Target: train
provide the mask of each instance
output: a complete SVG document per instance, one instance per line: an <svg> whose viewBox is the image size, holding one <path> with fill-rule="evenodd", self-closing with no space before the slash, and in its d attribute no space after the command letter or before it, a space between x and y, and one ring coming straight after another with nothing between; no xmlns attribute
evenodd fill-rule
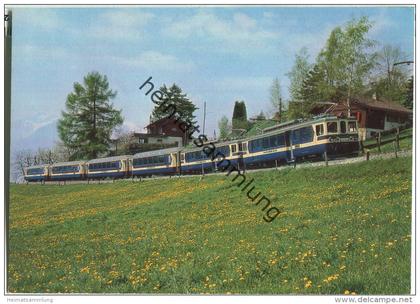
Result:
<svg viewBox="0 0 420 304"><path fill-rule="evenodd" d="M201 174L220 171L220 162L224 160L239 170L278 166L305 160L332 158L359 154L360 148L357 120L353 117L344 118L333 116L323 116L305 120L292 121L280 124L264 129L264 133L252 137L220 142L216 141L200 141L194 140L195 147L173 148L144 152L133 155L125 155L94 159L86 161L76 161L32 166L24 169L24 179L28 182L109 179L145 177L168 175L195 174ZM202 146L209 146L213 147L213 154L217 157L210 157Z"/></svg>

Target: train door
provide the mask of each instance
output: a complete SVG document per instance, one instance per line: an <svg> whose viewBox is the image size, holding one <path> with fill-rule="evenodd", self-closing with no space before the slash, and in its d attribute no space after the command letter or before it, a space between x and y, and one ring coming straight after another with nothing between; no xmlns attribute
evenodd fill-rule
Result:
<svg viewBox="0 0 420 304"><path fill-rule="evenodd" d="M174 172L175 174L179 174L180 166L180 152L170 153L171 161L171 166L174 166Z"/></svg>
<svg viewBox="0 0 420 304"><path fill-rule="evenodd" d="M127 162L127 168L126 173L127 171L127 176L131 176L132 174L132 164L133 160L132 159L128 159Z"/></svg>
<svg viewBox="0 0 420 304"><path fill-rule="evenodd" d="M248 142L239 142L238 145L238 169L246 170L245 163L243 159L243 155L248 153Z"/></svg>
<svg viewBox="0 0 420 304"><path fill-rule="evenodd" d="M285 134L285 138L287 151L287 162L293 162L294 160L293 144L292 139L292 133L291 131L287 131Z"/></svg>
<svg viewBox="0 0 420 304"><path fill-rule="evenodd" d="M176 173L179 175L183 174L182 173L182 164L184 160L185 155L179 151L179 152L176 153Z"/></svg>
<svg viewBox="0 0 420 304"><path fill-rule="evenodd" d="M238 154L237 152L238 158L238 170L241 171L239 170L244 170L243 152L243 146L242 142L238 142L237 146L238 150Z"/></svg>

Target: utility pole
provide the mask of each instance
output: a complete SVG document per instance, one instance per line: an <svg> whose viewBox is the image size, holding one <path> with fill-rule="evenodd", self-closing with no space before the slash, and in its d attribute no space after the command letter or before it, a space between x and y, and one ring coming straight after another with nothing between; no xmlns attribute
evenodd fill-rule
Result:
<svg viewBox="0 0 420 304"><path fill-rule="evenodd" d="M205 126L206 112L206 102L204 102L204 108L203 123L203 133L201 134L205 135Z"/></svg>

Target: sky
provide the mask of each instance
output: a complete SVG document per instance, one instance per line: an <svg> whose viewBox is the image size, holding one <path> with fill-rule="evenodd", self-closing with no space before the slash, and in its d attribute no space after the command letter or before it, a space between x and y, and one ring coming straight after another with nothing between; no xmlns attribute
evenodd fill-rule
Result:
<svg viewBox="0 0 420 304"><path fill-rule="evenodd" d="M202 126L203 104L207 102L206 133L210 135L217 129L217 121L224 115L231 118L235 100L245 100L249 117L270 110L269 90L274 78L279 78L284 99L289 98L287 74L293 66L295 54L303 47L307 47L312 63L324 45L332 29L343 25L351 19L366 16L374 23L368 35L377 42L378 47L387 44L398 46L412 59L414 55L414 7L343 7L228 6L220 7L203 6L143 7L128 6L118 7L13 7L12 106L12 142L24 139L37 130L56 121L65 107L66 96L72 91L74 82L83 82L83 76L92 71L97 71L107 76L111 88L117 91L117 97L112 101L116 108L121 109L126 130L145 131L153 105L149 97L138 88L150 75L156 87L177 83L199 109L196 113L198 124ZM37 149L37 142L31 142L31 149Z"/></svg>

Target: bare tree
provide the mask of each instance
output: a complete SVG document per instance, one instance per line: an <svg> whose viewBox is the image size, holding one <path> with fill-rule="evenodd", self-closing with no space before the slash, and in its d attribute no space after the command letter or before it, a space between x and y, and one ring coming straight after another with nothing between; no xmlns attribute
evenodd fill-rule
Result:
<svg viewBox="0 0 420 304"><path fill-rule="evenodd" d="M22 150L15 153L13 162L12 163L12 173L13 179L17 182L21 181L24 175L24 169L27 167L34 165L35 156L32 151L28 150Z"/></svg>
<svg viewBox="0 0 420 304"><path fill-rule="evenodd" d="M37 159L40 164L52 164L61 161L63 161L59 156L57 152L54 148L52 149L43 149L39 148L37 153L36 155Z"/></svg>
<svg viewBox="0 0 420 304"><path fill-rule="evenodd" d="M57 162L64 162L69 161L72 155L74 155L75 151L65 146L62 142L58 142L55 146L52 151L54 155L56 163Z"/></svg>
<svg viewBox="0 0 420 304"><path fill-rule="evenodd" d="M393 64L407 60L407 56L399 47L395 47L391 45L385 45L379 53L378 52L377 61L380 75L386 74L387 82L389 86L393 83L395 76L400 73L405 74L406 72L404 66L399 66L396 69ZM396 73L397 71L398 68L398 73Z"/></svg>

